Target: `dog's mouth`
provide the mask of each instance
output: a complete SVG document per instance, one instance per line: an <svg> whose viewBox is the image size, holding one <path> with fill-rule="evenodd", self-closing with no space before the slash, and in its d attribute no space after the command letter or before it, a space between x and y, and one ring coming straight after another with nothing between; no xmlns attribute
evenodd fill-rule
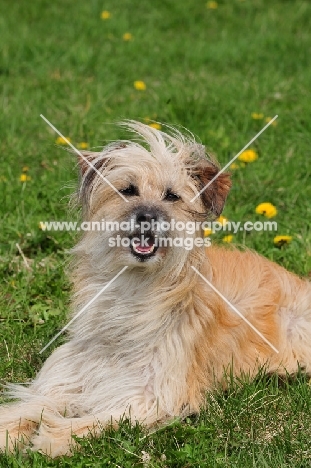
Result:
<svg viewBox="0 0 311 468"><path fill-rule="evenodd" d="M131 240L130 244L131 252L139 261L144 261L154 256L157 252L158 248L156 240L157 240L156 236L150 233L151 234L143 234L135 236L132 236L130 240Z"/></svg>

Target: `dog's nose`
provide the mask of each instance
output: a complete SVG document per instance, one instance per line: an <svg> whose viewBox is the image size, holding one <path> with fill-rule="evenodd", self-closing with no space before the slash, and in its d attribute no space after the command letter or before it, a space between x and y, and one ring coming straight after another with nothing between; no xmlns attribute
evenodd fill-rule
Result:
<svg viewBox="0 0 311 468"><path fill-rule="evenodd" d="M155 212L149 211L147 212L141 212L137 213L136 217L137 223L141 224L139 223L147 222L151 223L151 221L157 221L157 215Z"/></svg>

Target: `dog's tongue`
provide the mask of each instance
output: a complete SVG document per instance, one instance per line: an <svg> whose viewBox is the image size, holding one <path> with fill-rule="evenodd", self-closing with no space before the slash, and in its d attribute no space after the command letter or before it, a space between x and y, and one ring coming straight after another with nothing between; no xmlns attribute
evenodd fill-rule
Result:
<svg viewBox="0 0 311 468"><path fill-rule="evenodd" d="M148 253L153 247L153 242L151 239L147 239L146 241L141 244L142 243L137 243L135 246L136 251L143 253Z"/></svg>
<svg viewBox="0 0 311 468"><path fill-rule="evenodd" d="M150 251L151 247L147 246L143 246L139 244L140 245L136 245L136 250L143 253L148 252Z"/></svg>

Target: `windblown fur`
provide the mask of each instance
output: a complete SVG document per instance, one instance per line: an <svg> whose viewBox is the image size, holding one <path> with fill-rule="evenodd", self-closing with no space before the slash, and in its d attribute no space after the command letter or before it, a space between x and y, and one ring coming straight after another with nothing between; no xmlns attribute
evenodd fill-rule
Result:
<svg viewBox="0 0 311 468"><path fill-rule="evenodd" d="M98 434L110 423L116 424L124 414L148 426L199 410L204 403L205 394L223 379L224 371L230 366L235 376L256 374L259 367L265 365L269 372L295 373L298 362L307 372L311 372L311 284L252 252L229 249L196 247L191 250L175 247L144 248L109 247L109 239L115 232L85 232L75 249L73 312L74 316L127 265L127 269L70 325L68 341L53 352L34 381L28 386L11 385L10 395L19 401L0 407L0 450L10 450L27 445L53 456L69 453L73 442L72 435L86 436L91 432ZM97 153L86 152L81 160L81 181L79 193L85 221L107 220L120 222L135 219L137 225L147 219L190 221L198 222L221 213L230 185L229 175L223 173L191 204L192 199L219 171L218 164L190 134L184 136L170 128L170 135L133 121L125 123L143 142L124 141L113 143ZM202 273L280 352L276 354L193 270L192 265ZM180 232L165 232L156 229L148 232L153 240L161 235L168 237L187 236ZM141 233L139 229L120 233L121 239ZM126 197L127 202L99 176L98 172ZM192 237L203 236L197 230Z"/></svg>

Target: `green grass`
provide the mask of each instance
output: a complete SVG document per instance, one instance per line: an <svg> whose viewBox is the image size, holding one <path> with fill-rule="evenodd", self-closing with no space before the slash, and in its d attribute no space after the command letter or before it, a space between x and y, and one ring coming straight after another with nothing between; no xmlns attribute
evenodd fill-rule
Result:
<svg viewBox="0 0 311 468"><path fill-rule="evenodd" d="M263 220L255 211L256 204L268 201L277 207L278 233L262 232L238 233L233 242L244 244L303 276L309 276L311 270L310 199L311 195L310 104L311 71L309 57L311 38L309 23L311 5L308 1L220 0L217 9L207 9L205 1L156 0L149 2L134 0L108 0L103 3L95 0L11 2L0 0L1 56L0 68L1 104L0 124L2 129L0 161L0 273L2 281L0 296L0 381L25 381L33 377L44 361L38 351L66 323L70 286L65 272L69 250L75 243L75 233L43 232L38 228L39 221L68 218L68 198L76 186L77 174L75 157L55 145L56 136L39 116L41 113L75 144L85 140L92 148L126 135L111 123L125 118L142 120L146 118L187 127L213 151L224 166L263 126L266 121L251 119L252 112L263 113L265 117L279 115L276 126L271 126L252 146L259 154L259 160L233 172L233 187L223 214L231 220ZM311 394L307 377L300 375L291 382L261 376L254 382L232 383L226 393L220 392L211 397L206 412L148 436L140 427L130 428L126 420L118 431L109 431L99 440L83 441L81 450L72 457L52 461L39 454L0 456L0 467L56 467L143 466L143 453L149 454L151 467L169 466L176 467L299 467L310 466ZM274 234L293 235L293 242L280 249L273 245ZM134 80L143 80L148 88L138 92L133 85ZM27 271L15 244L20 246L30 265ZM19 179L25 165L31 180L24 183ZM101 10L108 10L112 15L107 21L100 18ZM133 35L132 41L123 41L126 31Z"/></svg>

